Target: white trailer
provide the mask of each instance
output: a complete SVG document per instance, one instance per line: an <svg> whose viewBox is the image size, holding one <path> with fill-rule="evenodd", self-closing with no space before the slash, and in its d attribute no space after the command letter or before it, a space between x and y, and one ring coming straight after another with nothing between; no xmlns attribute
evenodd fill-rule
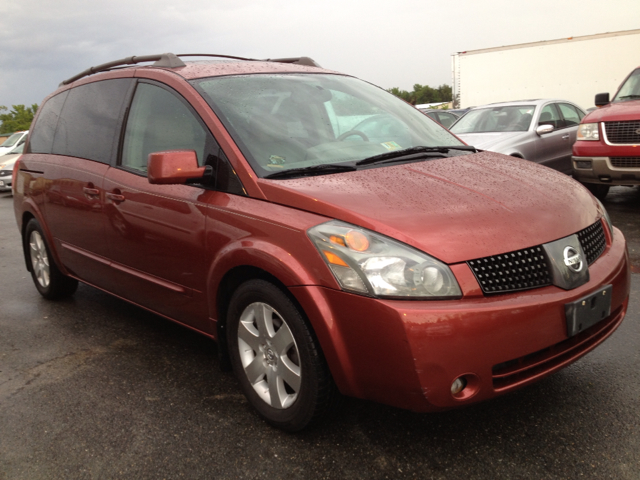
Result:
<svg viewBox="0 0 640 480"><path fill-rule="evenodd" d="M475 106L498 102L543 98L559 98L572 101L586 109L594 106L595 93L608 92L613 94L629 72L640 65L640 29L553 40L461 52L452 55L453 91L454 99L458 98L460 108Z"/></svg>

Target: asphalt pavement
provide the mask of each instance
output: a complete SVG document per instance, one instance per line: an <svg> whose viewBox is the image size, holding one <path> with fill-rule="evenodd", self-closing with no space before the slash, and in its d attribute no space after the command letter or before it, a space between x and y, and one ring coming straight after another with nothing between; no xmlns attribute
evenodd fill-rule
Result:
<svg viewBox="0 0 640 480"><path fill-rule="evenodd" d="M50 303L39 296L24 265L10 194L0 194L0 479L202 479L225 478L252 479L365 479L404 478L435 479L640 479L640 192L637 188L615 187L605 202L613 221L626 235L633 266L632 295L626 320L604 344L568 368L518 392L464 409L434 414L419 414L349 398L332 418L313 430L288 435L265 424L249 407L232 375L219 370L215 343L206 338L95 289L82 284L72 299Z"/></svg>

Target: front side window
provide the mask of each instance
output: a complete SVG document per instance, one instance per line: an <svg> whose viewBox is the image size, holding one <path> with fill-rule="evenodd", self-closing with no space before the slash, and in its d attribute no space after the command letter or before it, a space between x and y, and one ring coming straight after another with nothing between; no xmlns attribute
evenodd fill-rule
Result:
<svg viewBox="0 0 640 480"><path fill-rule="evenodd" d="M564 126L563 122L554 104L549 104L544 106L541 112L539 120L538 125L550 125L554 127L554 129L558 129Z"/></svg>
<svg viewBox="0 0 640 480"><path fill-rule="evenodd" d="M152 84L141 83L137 86L127 122L122 152L121 166L143 175L147 175L148 157L150 153L174 150L195 150L199 166L210 165L213 169L215 184L211 185L215 189L241 195L246 194L236 174L226 157L209 131L182 98L166 89Z"/></svg>
<svg viewBox="0 0 640 480"><path fill-rule="evenodd" d="M517 106L499 106L487 108L481 108L470 111L465 115L452 127L451 131L456 134L500 132L511 132L526 131L529 129L535 108L533 105L519 105Z"/></svg>
<svg viewBox="0 0 640 480"><path fill-rule="evenodd" d="M627 79L618 92L612 101L615 102L640 99L640 69L636 69Z"/></svg>
<svg viewBox="0 0 640 480"><path fill-rule="evenodd" d="M204 164L207 139L207 132L184 102L175 95L161 87L144 83L140 83L137 88L128 119L124 141L121 165L146 174L148 157L149 153L172 150L194 150L197 154L199 166Z"/></svg>
<svg viewBox="0 0 640 480"><path fill-rule="evenodd" d="M359 161L376 155L419 146L459 146L463 144L443 128L428 119L421 113L387 92L362 81L349 77L325 74L296 74L270 75L264 74L199 79L192 82L224 124L255 171L261 177L291 169Z"/></svg>

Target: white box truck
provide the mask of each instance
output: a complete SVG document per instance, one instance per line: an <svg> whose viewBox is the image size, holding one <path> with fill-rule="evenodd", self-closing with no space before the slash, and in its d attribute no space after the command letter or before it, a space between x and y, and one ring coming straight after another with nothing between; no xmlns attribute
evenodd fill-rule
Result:
<svg viewBox="0 0 640 480"><path fill-rule="evenodd" d="M453 87L454 100L458 99L459 109L498 102L544 98L559 98L572 101L585 109L593 107L595 94L601 92L614 92L632 69L640 65L640 29L576 37L461 52L452 55Z"/></svg>

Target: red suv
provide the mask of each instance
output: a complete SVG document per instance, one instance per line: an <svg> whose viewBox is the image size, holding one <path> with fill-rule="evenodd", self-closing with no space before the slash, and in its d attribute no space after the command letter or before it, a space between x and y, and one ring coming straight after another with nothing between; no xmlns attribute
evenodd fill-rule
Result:
<svg viewBox="0 0 640 480"><path fill-rule="evenodd" d="M261 61L216 56L188 63L172 54L129 58L93 68L66 81L40 107L24 153L14 170L14 203L27 266L40 293L49 300L73 294L80 280L216 339L223 367L230 363L248 400L269 423L293 432L328 413L339 393L418 411L448 409L495 397L533 382L570 364L605 340L623 321L629 298L629 267L624 236L612 226L603 207L587 190L567 176L525 160L473 149L417 110L383 90L358 79L321 68L308 58Z"/></svg>
<svg viewBox="0 0 640 480"><path fill-rule="evenodd" d="M609 93L596 94L595 103L599 108L584 117L578 130L577 139L573 147L573 167L574 177L584 184L593 194L602 199L606 196L611 185L640 185L640 67L630 73L621 85L613 100L609 100Z"/></svg>

